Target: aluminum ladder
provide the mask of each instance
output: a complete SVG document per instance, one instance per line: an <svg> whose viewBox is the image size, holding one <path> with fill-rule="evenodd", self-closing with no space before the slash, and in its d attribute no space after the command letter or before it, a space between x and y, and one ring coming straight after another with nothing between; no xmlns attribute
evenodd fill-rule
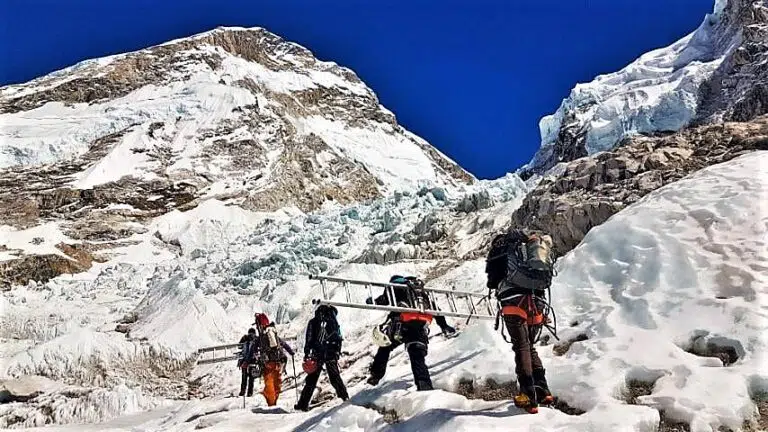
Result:
<svg viewBox="0 0 768 432"><path fill-rule="evenodd" d="M201 348L197 350L197 359L196 364L200 365L217 363L226 361L237 360L241 349L241 344L235 343Z"/></svg>
<svg viewBox="0 0 768 432"><path fill-rule="evenodd" d="M312 300L313 304L393 312L416 312L455 318L495 320L497 316L498 306L496 300L485 294L454 290L429 288L419 289L426 292L433 305L439 305L437 310L423 308L412 308L396 306L395 297L395 289L407 289L412 300L414 295L413 289L406 284L385 283L333 277L310 275L309 279L320 281L320 297ZM373 292L374 287L383 288L390 305L365 304L365 294L372 299L377 297ZM334 294L328 286L329 283L339 284L344 292L344 301L333 300ZM446 305L445 310L440 310L440 305Z"/></svg>

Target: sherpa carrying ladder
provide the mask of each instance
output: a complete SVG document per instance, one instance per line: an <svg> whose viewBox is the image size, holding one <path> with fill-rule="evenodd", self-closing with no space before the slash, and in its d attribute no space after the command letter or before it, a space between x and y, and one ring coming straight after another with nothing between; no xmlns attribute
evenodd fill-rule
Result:
<svg viewBox="0 0 768 432"><path fill-rule="evenodd" d="M447 305L447 310L435 310L424 308L412 308L396 306L395 297L395 289L406 289L414 305L414 289L407 285L394 283L386 283L331 277L324 276L310 275L310 279L319 281L321 298L313 299L313 304L393 312L413 312L457 318L495 320L497 315L498 307L495 301L485 294L454 290L427 288L418 288L427 294L432 304L437 305ZM382 288L388 300L389 305L379 305L365 303L365 298L359 301L359 293L366 293L372 300L378 296L373 293L373 287ZM328 287L329 283L340 284L344 292L344 301L334 300L335 290ZM444 301L437 301L438 295Z"/></svg>
<svg viewBox="0 0 768 432"><path fill-rule="evenodd" d="M490 294L485 294L462 291L430 288L418 288L427 293L433 305L448 304L448 310L439 310L370 304L353 300L352 288L362 288L372 299L376 297L373 293L373 287L380 287L385 289L385 294L390 305L395 304L395 288L406 288L413 305L414 295L414 289L404 284L375 282L322 276L310 275L310 279L320 281L322 298L312 300L314 304L393 312L415 312L448 317L465 318L467 323L472 319L495 320L495 329L499 329L501 314L501 305L494 297L493 301ZM541 330L546 329L558 340L556 325L556 315L547 300L541 300L545 305L544 313L545 317ZM346 301L338 301L332 300L334 293L329 292L328 282L340 284L344 292ZM436 295L444 296L444 302L436 302ZM537 342L540 332L536 338Z"/></svg>

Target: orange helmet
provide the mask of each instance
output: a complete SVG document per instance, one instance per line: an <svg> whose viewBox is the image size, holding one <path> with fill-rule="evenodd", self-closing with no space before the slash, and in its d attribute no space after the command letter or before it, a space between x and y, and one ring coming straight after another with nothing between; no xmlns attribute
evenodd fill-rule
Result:
<svg viewBox="0 0 768 432"><path fill-rule="evenodd" d="M260 313L256 313L255 316L255 323L257 323L262 327L266 327L269 325L270 321L266 314Z"/></svg>

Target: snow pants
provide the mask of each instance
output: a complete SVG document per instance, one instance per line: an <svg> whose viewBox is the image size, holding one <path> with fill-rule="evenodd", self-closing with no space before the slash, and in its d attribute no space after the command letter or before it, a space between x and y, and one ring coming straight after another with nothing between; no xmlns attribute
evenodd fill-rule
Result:
<svg viewBox="0 0 768 432"><path fill-rule="evenodd" d="M510 301L503 302L502 309L505 324L510 336L515 355L516 373L518 377L532 378L534 370L544 369L534 345L536 337L540 332L545 319L541 312L542 308L539 298L530 294L514 296Z"/></svg>
<svg viewBox="0 0 768 432"><path fill-rule="evenodd" d="M343 400L348 399L348 393L340 374L338 363L337 359L329 359L324 362L325 368L328 374L329 380L336 392L337 396ZM297 405L304 409L308 408L324 365L320 364L316 371L311 374L307 375L304 387Z"/></svg>
<svg viewBox="0 0 768 432"><path fill-rule="evenodd" d="M249 397L253 395L253 391L255 378L252 373L252 369L246 365L245 367L241 367L241 379L240 396L246 395ZM247 393L245 392L247 388Z"/></svg>
<svg viewBox="0 0 768 432"><path fill-rule="evenodd" d="M385 347L379 347L370 369L371 376L379 380L385 375L387 365L391 352L400 345L404 344L409 357L414 380L418 390L432 390L433 386L428 368L425 361L426 356L428 352L428 324L418 321L403 323L401 329L401 336L402 342L393 341L392 345Z"/></svg>
<svg viewBox="0 0 768 432"><path fill-rule="evenodd" d="M267 362L264 367L263 377L264 383L264 389L262 393L266 400L268 406L275 406L281 392L282 378L282 364L279 362Z"/></svg>

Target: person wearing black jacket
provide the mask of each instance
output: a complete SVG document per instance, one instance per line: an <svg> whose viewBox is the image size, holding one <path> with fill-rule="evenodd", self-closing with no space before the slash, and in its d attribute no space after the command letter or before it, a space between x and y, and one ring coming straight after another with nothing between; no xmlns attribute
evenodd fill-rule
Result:
<svg viewBox="0 0 768 432"><path fill-rule="evenodd" d="M428 368L425 361L428 350L428 327L432 320L432 315L407 312L391 312L388 317L389 325L399 325L399 330L388 346L380 346L370 367L370 376L367 382L372 385L377 385L385 374L388 360L392 351L401 344L405 344L406 351L408 352L415 383L418 391L434 390ZM410 295L409 291L414 293L419 291L412 289L423 287L423 282L415 277L404 277L396 275L390 278L390 283L408 285L412 288L394 288L395 303L399 306L415 308L414 301L423 301L424 305L431 309L436 310L435 306L424 292L420 295ZM435 320L446 337L454 336L456 331L453 327L449 326L443 316L434 316ZM374 303L378 305L389 305L390 302L386 292L374 300L369 298L366 303Z"/></svg>
<svg viewBox="0 0 768 432"><path fill-rule="evenodd" d="M325 367L331 384L334 388L338 397L345 401L349 398L347 390L341 377L338 362L340 356L343 338L336 317L338 311L334 306L320 305L315 312L315 316L309 321L306 331L306 339L304 351L305 355L305 362L310 361L315 366L313 371L309 372L306 377L305 384L298 402L293 408L297 410L308 411L310 402L318 381L321 371Z"/></svg>
<svg viewBox="0 0 768 432"><path fill-rule="evenodd" d="M256 346L256 329L250 328L246 335L242 336L239 342L241 349L241 354L237 364L241 371L241 384L239 396L244 396L251 397L253 394L254 381L253 366L257 363L258 350ZM251 344L246 345L249 341Z"/></svg>

